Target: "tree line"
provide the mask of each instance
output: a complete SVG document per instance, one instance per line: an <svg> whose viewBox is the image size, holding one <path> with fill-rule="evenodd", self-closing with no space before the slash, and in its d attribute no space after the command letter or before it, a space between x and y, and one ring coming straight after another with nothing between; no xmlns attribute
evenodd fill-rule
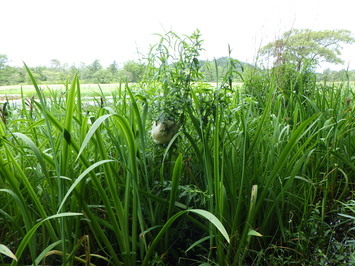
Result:
<svg viewBox="0 0 355 266"><path fill-rule="evenodd" d="M99 60L95 60L90 64L81 63L79 66L74 65L62 64L58 59L51 59L49 66L28 66L30 67L35 78L42 84L61 84L72 79L75 74L79 74L80 78L83 83L115 83L124 80L130 82L137 82L144 70L143 65L138 62L130 61L125 62L121 68L118 63L114 61L108 67L104 68ZM8 63L8 59L6 55L0 55L0 85L26 84L30 83L30 78L26 75L26 71L24 67L10 66Z"/></svg>
<svg viewBox="0 0 355 266"><path fill-rule="evenodd" d="M48 66L30 66L32 72L37 81L43 84L61 84L73 78L75 74L78 74L82 83L97 83L104 84L124 82L139 82L144 76L144 72L146 67L145 63L135 61L131 60L126 62L121 66L114 60L108 67L103 67L98 58L89 64L82 63L78 66L74 65L62 64L58 59L52 59ZM6 55L0 54L0 86L23 84L30 84L31 82L24 67L12 66L8 64L8 58ZM226 70L226 67L228 63L228 57L223 57L213 61L200 61L200 70L204 81L209 82L213 82L217 80L218 76L222 77ZM240 63L238 71L243 71L244 68L250 66L246 63Z"/></svg>
<svg viewBox="0 0 355 266"><path fill-rule="evenodd" d="M285 76L292 74L296 75L304 67L308 68L316 77L317 81L326 81L330 82L345 81L355 81L355 70L344 70L336 71L328 69L324 70L323 73L315 73L316 66L321 62L325 62L337 64L343 63L339 56L341 48L340 44L352 44L355 40L350 31L342 30L337 30L313 31L306 29L299 30L295 29L283 34L280 39L270 43L260 49L259 56L258 69L265 71L277 71ZM75 74L78 74L82 83L103 84L125 82L139 82L144 78L144 74L148 66L147 62L130 60L121 65L114 61L107 67L103 67L98 58L90 64L81 63L80 66L64 64L57 59L52 59L48 66L30 66L33 74L37 81L43 84L62 84L73 78ZM30 84L31 82L24 67L9 66L8 56L4 54L0 54L0 86L22 84ZM215 60L198 60L198 67L200 74L201 80L207 82L215 82L225 75L231 58L227 57L222 57ZM246 63L235 60L237 62L235 71L240 72L252 70L258 67ZM270 61L274 61L272 68L262 67L264 61ZM237 82L242 81L240 75L234 75L233 81Z"/></svg>

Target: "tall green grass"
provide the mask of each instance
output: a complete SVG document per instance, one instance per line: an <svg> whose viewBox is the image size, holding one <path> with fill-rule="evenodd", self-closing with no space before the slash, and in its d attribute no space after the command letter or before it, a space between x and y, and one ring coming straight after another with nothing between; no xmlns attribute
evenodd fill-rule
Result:
<svg viewBox="0 0 355 266"><path fill-rule="evenodd" d="M44 96L29 68L27 70L37 94L36 99L23 99L21 107L9 104L7 119L1 123L0 140L0 262L10 264L53 264L166 265L207 263L223 265L297 263L320 262L322 258L311 255L318 250L327 251L326 232L342 201L348 202L354 185L352 178L355 174L354 91L348 84L330 85L311 82L297 88L287 87L280 88L279 77L269 72L252 69L243 73L235 72L237 61L231 59L221 83L214 85L199 83L195 49L193 55L184 57L180 64L165 64L163 68L153 64L147 73L158 71L165 83L151 75L135 86L120 84L109 99L104 92L89 106L82 102L79 77L75 77L62 94L51 93L50 98ZM181 102L181 109L172 111L169 115L177 115L181 126L179 133L166 145L156 145L149 135L151 124L169 105L159 109L159 102L170 96L169 103ZM195 37L178 39L175 44L186 54L190 45L200 45ZM243 87L235 87L232 82L235 75L241 75L245 81ZM186 103L174 93L183 86ZM162 53L165 42L172 40L166 37L158 47ZM176 86L170 95L169 86ZM182 73L190 73L189 80Z"/></svg>

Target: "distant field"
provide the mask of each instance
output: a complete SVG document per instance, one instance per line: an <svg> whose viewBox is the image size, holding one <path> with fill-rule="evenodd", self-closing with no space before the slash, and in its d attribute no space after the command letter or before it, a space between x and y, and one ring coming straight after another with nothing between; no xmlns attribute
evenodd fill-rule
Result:
<svg viewBox="0 0 355 266"><path fill-rule="evenodd" d="M12 85L8 86L0 86L0 101L6 98L13 99L18 99L21 95L21 87L23 92L24 96L29 97L36 95L36 92L33 85ZM80 84L81 92L82 96L94 96L100 93L100 87L105 95L110 95L112 91L113 91L119 87L119 84L100 84L102 85L94 84ZM45 95L50 95L52 91L60 92L65 90L65 85L52 84L54 85L38 85L44 91ZM129 84L132 85L134 84Z"/></svg>
<svg viewBox="0 0 355 266"><path fill-rule="evenodd" d="M31 97L37 94L33 85L11 85L9 86L0 86L0 100L2 101L6 99L19 99L21 96L21 87L25 97ZM80 89L82 97L88 96L90 97L97 96L99 93L101 96L100 87L105 96L109 96L114 90L118 89L120 85L118 84L80 84ZM43 90L45 95L48 96L54 91L57 93L65 90L65 86L58 84L47 84L38 86ZM330 82L327 84L339 85L345 82ZM350 87L353 89L355 88L355 82L349 82ZM242 85L242 82L234 83L233 84L238 86ZM213 82L208 82L213 86L217 84ZM129 83L130 87L134 85L134 83ZM318 84L324 84L324 82L318 82ZM123 88L126 85L122 85Z"/></svg>
<svg viewBox="0 0 355 266"><path fill-rule="evenodd" d="M19 99L21 96L21 87L25 97L31 97L37 94L33 85L11 85L9 86L0 86L0 100L11 99L9 100L15 99ZM109 96L115 90L119 88L120 84L80 84L81 95L85 97L90 97L97 96L99 93L101 96L100 87L105 96ZM47 84L43 85L38 85L43 91L46 96L50 96L52 92L60 93L61 91L64 92L66 86L58 84ZM217 84L213 82L209 82L213 87ZM240 85L243 83L232 83L235 85ZM136 83L129 83L130 86L132 86ZM122 88L126 87L122 83Z"/></svg>

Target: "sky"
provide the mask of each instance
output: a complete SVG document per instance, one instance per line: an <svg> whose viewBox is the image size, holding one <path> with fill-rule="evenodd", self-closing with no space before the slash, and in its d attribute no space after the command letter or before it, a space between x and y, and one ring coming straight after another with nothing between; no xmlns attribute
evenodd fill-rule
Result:
<svg viewBox="0 0 355 266"><path fill-rule="evenodd" d="M163 34L170 30L180 35L191 35L197 28L201 32L205 50L201 55L201 60L217 58L228 55L228 44L232 50L232 57L244 62L254 63L259 48L277 39L284 32L294 28L308 28L314 30L337 29L347 29L355 33L355 24L352 0L212 0L98 0L0 0L0 54L7 54L10 65L21 66L24 62L31 67L42 65L49 66L52 59L56 59L63 63L79 65L83 63L90 64L97 58L104 67L115 61L120 64L130 60L137 60L140 53L146 53L150 46L160 40L154 33ZM329 68L336 70L346 68L355 69L355 44L343 46L342 55L344 65L337 66L325 64L322 69Z"/></svg>

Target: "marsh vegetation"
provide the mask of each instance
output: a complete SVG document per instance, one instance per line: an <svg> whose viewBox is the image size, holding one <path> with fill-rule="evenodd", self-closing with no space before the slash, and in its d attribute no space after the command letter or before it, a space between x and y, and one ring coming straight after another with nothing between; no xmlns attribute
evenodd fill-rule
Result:
<svg viewBox="0 0 355 266"><path fill-rule="evenodd" d="M57 265L223 265L340 264L354 263L354 215L355 135L354 90L348 82L333 84L316 82L315 75L306 63L298 69L283 67L280 71L255 68L241 70L239 61L230 58L216 84L204 83L198 58L202 45L199 33L181 37L171 32L161 36L160 41L150 49L145 70L140 82L134 84L122 83L112 90L110 101L105 93L98 95L92 105L83 105L79 77L75 76L61 93L52 92L48 97L44 95L30 69L26 65L26 71L36 93L35 98L21 97L21 105L3 104L1 109L0 134L0 262L10 264ZM157 144L151 136L152 123L168 121L178 126L163 144ZM234 86L235 79L243 81L242 85Z"/></svg>

